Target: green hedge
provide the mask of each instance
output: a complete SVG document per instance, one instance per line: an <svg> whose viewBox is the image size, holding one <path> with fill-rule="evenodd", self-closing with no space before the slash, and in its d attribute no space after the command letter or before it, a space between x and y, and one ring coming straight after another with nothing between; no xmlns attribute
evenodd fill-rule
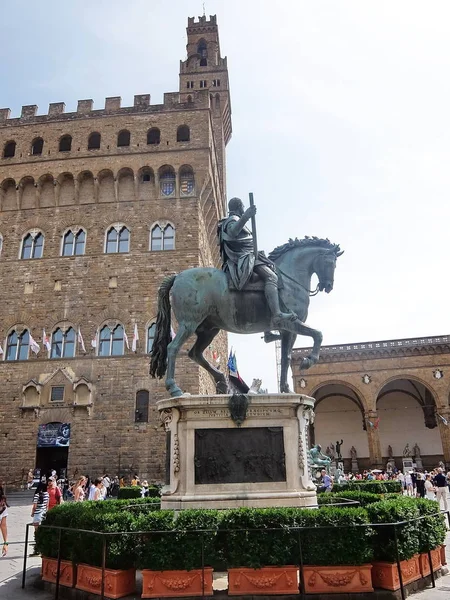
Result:
<svg viewBox="0 0 450 600"><path fill-rule="evenodd" d="M395 493L400 493L402 490L401 482L397 481L380 481L374 480L370 481L364 480L358 480L354 481L339 484L337 483L333 484L332 492L340 492L354 490L362 490L376 494Z"/></svg>
<svg viewBox="0 0 450 600"><path fill-rule="evenodd" d="M107 568L127 568L131 566L156 570L198 569L202 564L202 539L205 565L220 570L230 567L258 567L266 565L299 564L299 541L301 540L304 563L312 565L358 565L375 559L394 562L396 558L393 527L363 527L371 523L380 524L408 520L427 515L426 519L397 526L399 553L401 559L408 559L418 552L424 552L443 543L446 531L444 522L435 501L399 496L377 502L371 493L364 491L347 491L345 496L360 500L366 507L338 507L322 505L318 510L291 508L212 510L186 510L176 514L169 510L158 510L159 499L133 499L99 502L65 503L49 511L45 523L36 530L36 550L46 557L57 557L58 531L45 528L45 524L88 530L88 533L62 532L62 558L100 566L102 553L102 537L89 532L136 532L136 535L123 535L108 539ZM321 498L332 498L333 494L324 494Z"/></svg>
<svg viewBox="0 0 450 600"><path fill-rule="evenodd" d="M361 507L380 501L380 495L362 490L348 490L341 492L331 492L318 494L318 505L328 504L345 503L345 500L350 500L358 502ZM348 504L349 507L358 505Z"/></svg>
<svg viewBox="0 0 450 600"><path fill-rule="evenodd" d="M420 516L417 500L412 498L402 497L395 499L381 501L375 504L368 505L366 509L368 513L370 520L373 524L390 523L415 519ZM419 551L419 527L426 527L426 524L415 521L396 527L397 533L399 556L401 560L409 559ZM387 526L374 528L375 533L373 545L375 560L394 562L396 558L394 527Z"/></svg>

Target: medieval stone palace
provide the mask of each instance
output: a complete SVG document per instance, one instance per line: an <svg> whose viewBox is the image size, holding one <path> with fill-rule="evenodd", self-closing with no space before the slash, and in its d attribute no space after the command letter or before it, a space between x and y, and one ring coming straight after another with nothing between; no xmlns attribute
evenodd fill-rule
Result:
<svg viewBox="0 0 450 600"><path fill-rule="evenodd" d="M66 470L70 477L77 473L121 475L135 471L150 480L163 480L164 433L153 405L166 394L163 385L148 376L149 352L152 345L158 286L166 275L195 266L220 266L215 227L225 213L225 148L231 136L231 114L227 60L221 56L216 16L187 19L187 58L180 63L179 91L164 94L164 104L151 104L149 93L134 96L134 107L121 107L121 97L107 97L103 108L94 109L92 99L79 100L76 112L66 113L64 102L51 103L47 114L39 114L37 105L23 106L20 117L11 118L9 108L0 109L0 418L0 481L13 483L31 468ZM213 392L211 380L191 360L181 357L179 379L182 389L194 393ZM207 359L227 361L226 336L217 337Z"/></svg>

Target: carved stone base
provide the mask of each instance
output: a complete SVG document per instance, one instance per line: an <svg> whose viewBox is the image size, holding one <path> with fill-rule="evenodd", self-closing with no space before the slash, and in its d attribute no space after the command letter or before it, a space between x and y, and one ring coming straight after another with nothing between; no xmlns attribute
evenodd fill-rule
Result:
<svg viewBox="0 0 450 600"><path fill-rule="evenodd" d="M249 395L245 419L240 423L231 419L229 395L202 396L186 396L159 401L157 406L166 429L167 440L166 483L162 493L162 507L171 509L294 506L312 506L317 504L316 489L310 478L308 463L308 429L313 416L314 399L307 396L293 394Z"/></svg>

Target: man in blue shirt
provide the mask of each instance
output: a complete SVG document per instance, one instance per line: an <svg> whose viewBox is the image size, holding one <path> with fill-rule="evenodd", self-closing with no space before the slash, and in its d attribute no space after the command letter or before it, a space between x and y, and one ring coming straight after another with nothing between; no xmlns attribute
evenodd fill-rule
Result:
<svg viewBox="0 0 450 600"><path fill-rule="evenodd" d="M327 473L325 469L322 469L321 474L322 478L322 482L324 489L325 492L331 492L332 486L332 482L331 478Z"/></svg>

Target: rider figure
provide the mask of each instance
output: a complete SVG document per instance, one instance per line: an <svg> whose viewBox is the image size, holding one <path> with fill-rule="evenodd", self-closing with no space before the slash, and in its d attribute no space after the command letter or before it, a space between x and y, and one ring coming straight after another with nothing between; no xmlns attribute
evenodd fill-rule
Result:
<svg viewBox="0 0 450 600"><path fill-rule="evenodd" d="M297 319L293 313L283 313L280 308L278 292L278 277L275 271L273 263L260 251L255 259L254 244L252 234L245 225L256 213L256 206L251 206L245 210L243 202L238 198L232 198L228 203L229 213L228 217L220 221L218 227L219 242L224 271L228 273L236 289L242 291L254 271L265 283L264 291L272 318L272 327L276 329L281 328L287 323Z"/></svg>

